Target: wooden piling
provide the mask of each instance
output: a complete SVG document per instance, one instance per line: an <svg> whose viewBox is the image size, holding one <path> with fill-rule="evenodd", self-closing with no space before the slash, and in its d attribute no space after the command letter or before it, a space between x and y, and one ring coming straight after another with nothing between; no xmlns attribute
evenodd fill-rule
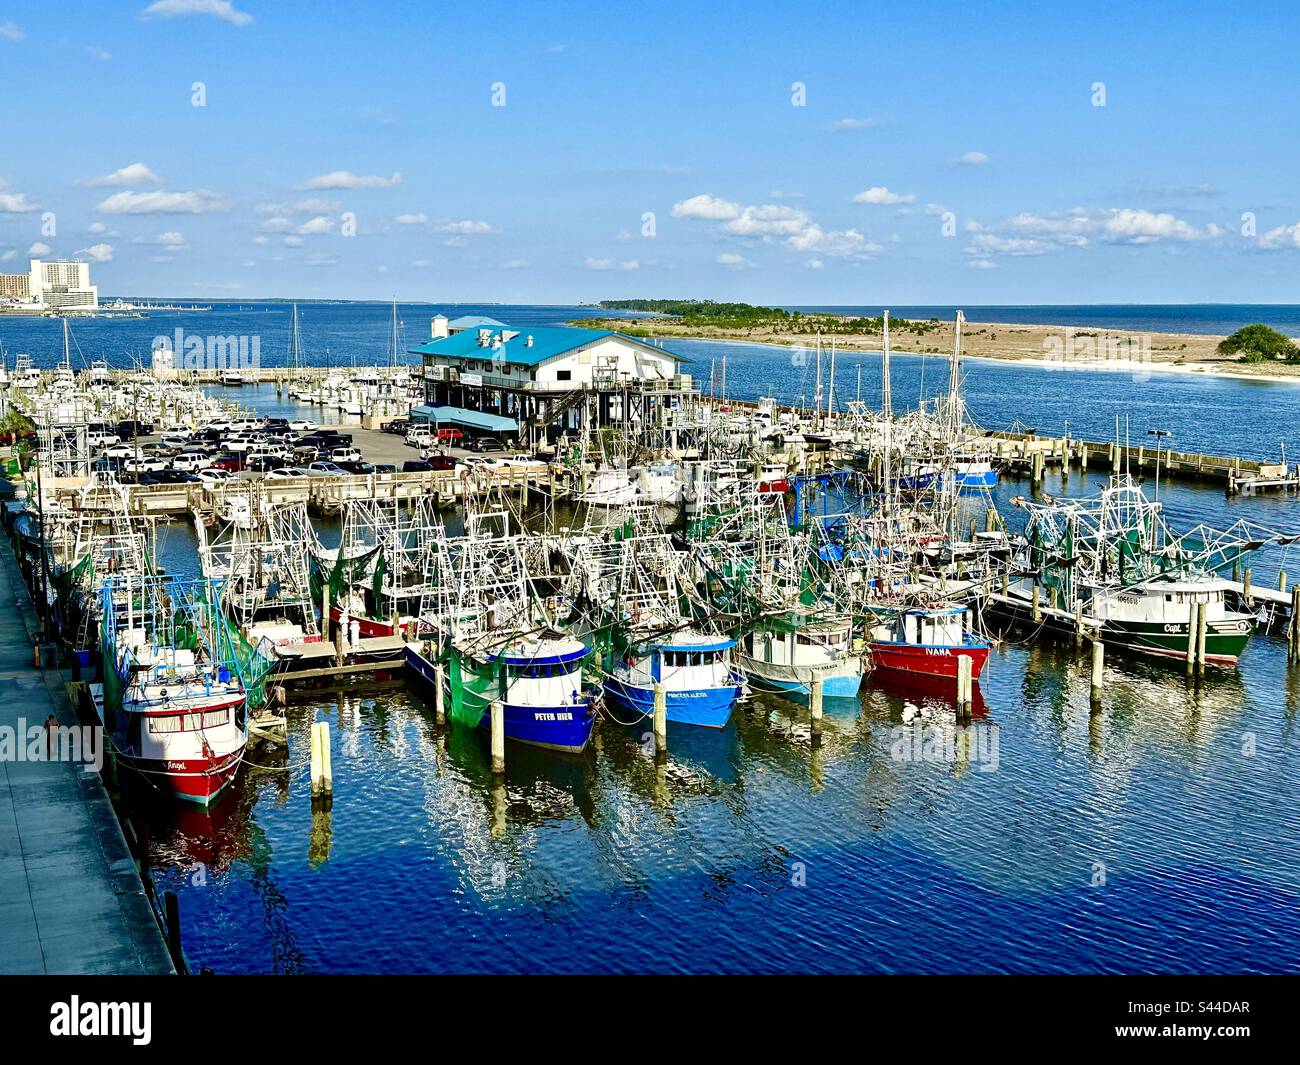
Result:
<svg viewBox="0 0 1300 1065"><path fill-rule="evenodd" d="M1083 605L1081 600L1077 600L1075 604L1074 613L1074 647L1076 652L1080 651L1082 647L1084 634L1083 615Z"/></svg>
<svg viewBox="0 0 1300 1065"><path fill-rule="evenodd" d="M310 736L310 766L311 796L313 801L332 799L332 765L329 728L328 722L321 721L313 723Z"/></svg>
<svg viewBox="0 0 1300 1065"><path fill-rule="evenodd" d="M656 683L654 687L653 706L653 728L656 754L665 754L667 749L666 726L666 689L662 683Z"/></svg>
<svg viewBox="0 0 1300 1065"><path fill-rule="evenodd" d="M1278 580L1278 591L1284 593L1287 588L1287 575L1285 571L1279 571Z"/></svg>
<svg viewBox="0 0 1300 1065"><path fill-rule="evenodd" d="M1093 641L1092 650L1090 693L1090 702L1094 709L1100 708L1104 683L1104 643L1099 638Z"/></svg>
<svg viewBox="0 0 1300 1065"><path fill-rule="evenodd" d="M973 659L968 655L959 655L957 662L957 716L959 720L967 721L971 718L973 703Z"/></svg>
<svg viewBox="0 0 1300 1065"><path fill-rule="evenodd" d="M1288 659L1290 663L1300 663L1300 583L1292 588L1290 623L1289 630L1290 634Z"/></svg>
<svg viewBox="0 0 1300 1065"><path fill-rule="evenodd" d="M446 724L444 680L444 666L438 662L434 667L434 688L435 718L438 725Z"/></svg>
<svg viewBox="0 0 1300 1065"><path fill-rule="evenodd" d="M1197 608L1197 629L1196 672L1198 677L1204 677L1206 665L1207 603L1201 602L1196 604Z"/></svg>
<svg viewBox="0 0 1300 1065"><path fill-rule="evenodd" d="M1197 630L1198 604L1192 603L1189 607L1189 618L1186 657L1186 675L1190 678L1194 672L1197 645L1198 641Z"/></svg>
<svg viewBox="0 0 1300 1065"><path fill-rule="evenodd" d="M1040 591L1036 577L1032 589L1031 614L1031 619L1034 624L1041 624L1042 616L1040 601Z"/></svg>
<svg viewBox="0 0 1300 1065"><path fill-rule="evenodd" d="M820 732L823 718L824 679L818 678L810 681L809 702L812 728L814 732Z"/></svg>
<svg viewBox="0 0 1300 1065"><path fill-rule="evenodd" d="M503 703L499 700L493 700L490 707L491 755L491 773L499 775L505 773L504 711Z"/></svg>
<svg viewBox="0 0 1300 1065"><path fill-rule="evenodd" d="M1253 606L1252 583L1252 568L1247 566L1244 570L1242 596L1247 608Z"/></svg>

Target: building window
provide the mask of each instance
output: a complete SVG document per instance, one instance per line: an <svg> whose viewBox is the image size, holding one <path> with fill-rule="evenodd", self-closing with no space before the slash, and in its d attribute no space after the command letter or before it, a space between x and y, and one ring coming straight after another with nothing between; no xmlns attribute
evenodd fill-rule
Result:
<svg viewBox="0 0 1300 1065"><path fill-rule="evenodd" d="M556 377L557 381L570 381L572 378L572 370L558 370L556 373Z"/></svg>

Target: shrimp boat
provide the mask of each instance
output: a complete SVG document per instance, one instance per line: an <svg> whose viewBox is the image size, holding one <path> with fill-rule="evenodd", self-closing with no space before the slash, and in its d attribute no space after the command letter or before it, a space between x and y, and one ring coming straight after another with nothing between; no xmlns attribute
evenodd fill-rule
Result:
<svg viewBox="0 0 1300 1065"><path fill-rule="evenodd" d="M754 689L798 699L808 698L814 681L822 681L822 694L829 698L853 698L860 689L864 665L862 654L854 649L851 619L844 617L806 617L796 612L781 618L765 619L753 627L740 642L739 667Z"/></svg>
<svg viewBox="0 0 1300 1065"><path fill-rule="evenodd" d="M439 542L425 558L425 590L419 616L432 638L405 644L405 658L418 678L436 689L440 682L452 723L489 730L491 703L501 702L505 738L571 754L586 749L596 718L595 693L584 688L582 671L590 646L557 630L532 586L523 554L523 537L511 535L507 513L469 514L465 536Z"/></svg>
<svg viewBox="0 0 1300 1065"><path fill-rule="evenodd" d="M259 649L247 644L221 614L219 585L211 581L129 576L122 580L111 578L104 583L102 635L103 683L88 686L94 708L112 741L119 761L164 794L199 805L212 804L234 781L244 757L250 711L263 702L262 681L271 662Z"/></svg>
<svg viewBox="0 0 1300 1065"><path fill-rule="evenodd" d="M594 506L609 507L627 506L637 500L637 488L624 470L609 468L602 468L594 472L585 490L577 496L578 501Z"/></svg>
<svg viewBox="0 0 1300 1065"><path fill-rule="evenodd" d="M653 711L656 685L662 685L665 692L665 714L669 722L715 728L724 728L743 689L743 680L733 663L736 642L730 639L710 636L688 630L659 642L649 643L633 650L604 680L603 693L607 704L639 719L649 716Z"/></svg>
<svg viewBox="0 0 1300 1065"><path fill-rule="evenodd" d="M956 679L960 657L971 658L971 679L978 679L988 659L989 645L973 636L967 627L968 609L960 606L934 606L899 609L872 607L873 618L868 621L868 644L874 669L888 673L905 674L911 679L928 678Z"/></svg>
<svg viewBox="0 0 1300 1065"><path fill-rule="evenodd" d="M1030 513L1019 562L1020 576L1011 586L1006 603L1012 615L1025 616L1038 596L1049 607L1047 625L1069 627L1065 619L1080 615L1085 625L1096 628L1105 644L1137 653L1185 659L1192 640L1198 606L1206 607L1205 661L1220 666L1233 667L1244 652L1255 627L1255 615L1230 608L1226 594L1236 588L1217 573L1240 562L1248 553L1268 543L1291 544L1297 539L1240 520L1223 532L1199 525L1178 537L1166 526L1159 501L1148 499L1140 486L1125 476L1116 476L1099 497L1045 502L1015 501Z"/></svg>

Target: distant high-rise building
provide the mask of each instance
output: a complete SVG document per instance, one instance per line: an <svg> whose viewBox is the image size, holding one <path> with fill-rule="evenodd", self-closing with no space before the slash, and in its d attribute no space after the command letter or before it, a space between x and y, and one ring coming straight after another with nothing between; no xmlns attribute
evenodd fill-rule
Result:
<svg viewBox="0 0 1300 1065"><path fill-rule="evenodd" d="M97 287L90 284L89 264L84 262L30 260L30 294L33 301L54 310L95 310L98 306L98 296Z"/></svg>

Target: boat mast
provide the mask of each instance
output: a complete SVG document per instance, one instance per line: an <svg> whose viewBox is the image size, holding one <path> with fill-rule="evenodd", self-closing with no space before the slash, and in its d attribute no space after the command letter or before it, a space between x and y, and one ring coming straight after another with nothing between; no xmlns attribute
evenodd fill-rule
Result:
<svg viewBox="0 0 1300 1065"><path fill-rule="evenodd" d="M833 405L835 374L836 342L832 336L829 372L826 413L827 422L829 423L831 419L833 411Z"/></svg>
<svg viewBox="0 0 1300 1065"><path fill-rule="evenodd" d="M290 346L288 358L288 369L295 370L301 368L301 345L300 330L297 303L292 306L292 317Z"/></svg>

